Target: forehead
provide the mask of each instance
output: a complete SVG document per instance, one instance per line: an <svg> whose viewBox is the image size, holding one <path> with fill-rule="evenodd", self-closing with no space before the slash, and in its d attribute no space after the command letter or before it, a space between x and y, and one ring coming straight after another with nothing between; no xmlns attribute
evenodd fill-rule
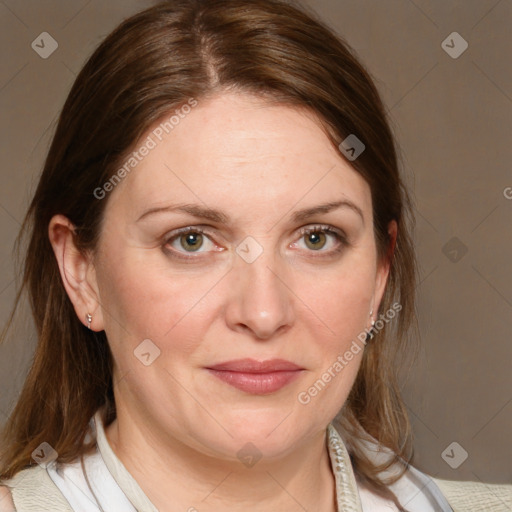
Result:
<svg viewBox="0 0 512 512"><path fill-rule="evenodd" d="M113 193L117 202L133 211L153 206L162 206L169 202L201 202L213 206L231 206L240 210L260 209L264 206L275 211L299 203L304 207L314 202L347 198L359 203L362 209L371 207L370 192L367 183L343 158L331 143L313 114L290 106L271 105L256 97L245 94L223 94L199 103L189 111L173 118L173 124L169 123L171 113L151 127L131 149L139 154L136 159L131 152L133 166ZM141 154L144 145L150 149Z"/></svg>

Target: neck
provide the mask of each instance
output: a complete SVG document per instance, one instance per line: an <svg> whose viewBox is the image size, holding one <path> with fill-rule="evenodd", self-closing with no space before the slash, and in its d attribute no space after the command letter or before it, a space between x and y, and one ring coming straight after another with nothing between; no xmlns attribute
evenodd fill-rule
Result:
<svg viewBox="0 0 512 512"><path fill-rule="evenodd" d="M151 501L160 512L169 512L179 510L194 512L246 511L261 512L271 510L276 512L314 510L321 512L336 512L335 485L326 444L326 431L322 432L281 459L272 461L261 461L249 468L237 462L214 458L197 451L164 433L160 434L153 429L149 433L143 418L125 417L120 409L117 419L104 430L111 448Z"/></svg>

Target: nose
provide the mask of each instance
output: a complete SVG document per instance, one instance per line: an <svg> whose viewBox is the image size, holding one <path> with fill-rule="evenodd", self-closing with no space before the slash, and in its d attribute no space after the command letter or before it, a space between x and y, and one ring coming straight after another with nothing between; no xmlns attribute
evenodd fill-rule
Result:
<svg viewBox="0 0 512 512"><path fill-rule="evenodd" d="M230 273L231 282L230 286L231 290L226 308L226 321L230 329L242 333L248 333L260 340L267 340L277 335L286 332L292 326L294 319L294 295L283 265L278 264L278 259L273 257L270 251L264 251L256 260L250 263L239 257L235 258L234 267Z"/></svg>

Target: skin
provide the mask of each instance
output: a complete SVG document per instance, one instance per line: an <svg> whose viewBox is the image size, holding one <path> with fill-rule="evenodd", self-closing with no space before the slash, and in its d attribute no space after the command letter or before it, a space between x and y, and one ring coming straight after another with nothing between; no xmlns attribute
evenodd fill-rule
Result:
<svg viewBox="0 0 512 512"><path fill-rule="evenodd" d="M99 244L94 254L80 254L73 244L71 223L59 214L52 219L48 230L66 290L82 323L91 312L93 331L105 330L115 359L114 382L118 418L105 430L112 449L159 510L238 511L335 511L334 480L325 443L327 426L345 402L361 362L362 350L307 406L297 401L297 395L311 386L347 349L360 332L371 325L370 311L377 312L389 271L389 262L378 262L373 230L371 192L366 182L333 147L313 115L288 106L271 106L248 94L224 93L200 102L109 194ZM283 358L304 368L299 377L277 392L259 396L239 390L213 376L204 368L224 361L247 357L259 360ZM231 220L228 224L169 211L139 217L149 209L178 203L193 203L225 211ZM298 221L291 220L294 211L340 200L351 201L361 209L363 218L347 206ZM348 239L346 246L329 233L319 239L300 233L300 229L321 224L342 230ZM151 339L161 354L147 367L133 353L144 339ZM250 235L264 251L250 264L235 249ZM263 457L249 469L235 455L248 441L255 445ZM202 226L206 232L193 251L185 237L175 236L175 229ZM396 223L390 223L389 232L396 240ZM151 130L133 148L139 148Z"/></svg>

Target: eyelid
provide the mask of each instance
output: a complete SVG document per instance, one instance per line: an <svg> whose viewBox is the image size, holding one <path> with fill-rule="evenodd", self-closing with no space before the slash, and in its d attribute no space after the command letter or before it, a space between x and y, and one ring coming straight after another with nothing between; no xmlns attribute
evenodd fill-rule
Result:
<svg viewBox="0 0 512 512"><path fill-rule="evenodd" d="M208 236L209 235L208 230L201 226L195 226L192 225L176 229L166 233L162 238L165 243L167 243L177 237L181 235L185 234L189 232L198 233Z"/></svg>
<svg viewBox="0 0 512 512"><path fill-rule="evenodd" d="M338 235L343 241L348 242L347 237L344 231L340 229L330 225L326 224L316 224L311 226L300 228L299 233L301 235L309 234L316 232L324 232L332 234Z"/></svg>
<svg viewBox="0 0 512 512"><path fill-rule="evenodd" d="M325 224L317 224L310 226L306 226L299 229L299 239L312 233L323 233L336 239L336 247L326 251L321 250L317 251L310 251L313 257L320 258L334 256L350 245L347 235L344 231L331 225ZM293 242L293 244L297 244L297 242Z"/></svg>
<svg viewBox="0 0 512 512"><path fill-rule="evenodd" d="M162 244L164 248L170 243L180 236L189 232L198 233L208 238L212 244L217 245L211 237L208 232L208 230L201 226L188 226L176 229L164 235ZM172 253L172 255L177 255L176 257L184 259L197 259L197 256L185 256L186 252L177 251L176 249L167 249L167 253ZM215 252L220 252L224 250L224 248L219 249L221 250L216 250ZM193 252L187 253L192 255L196 251L191 251ZM208 252L213 252L215 251L205 251ZM206 252L204 251L198 251L201 252Z"/></svg>

